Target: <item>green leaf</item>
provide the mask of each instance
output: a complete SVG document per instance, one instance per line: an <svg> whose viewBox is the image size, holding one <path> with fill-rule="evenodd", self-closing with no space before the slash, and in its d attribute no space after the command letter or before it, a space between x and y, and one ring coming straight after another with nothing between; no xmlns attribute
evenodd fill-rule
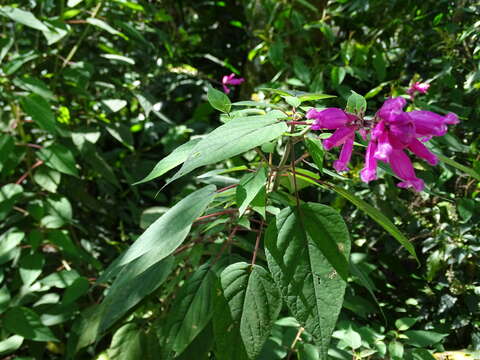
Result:
<svg viewBox="0 0 480 360"><path fill-rule="evenodd" d="M239 209L239 217L241 217L244 213L247 208L258 194L263 190L265 191L265 189L267 178L267 172L265 168L261 167L254 173L247 174L244 176L242 178L236 189L236 199L237 205ZM265 202L262 206L265 207Z"/></svg>
<svg viewBox="0 0 480 360"><path fill-rule="evenodd" d="M27 254L20 259L19 266L19 272L23 282L24 286L30 286L41 274L42 270L45 260L44 256L40 253L35 253L31 254Z"/></svg>
<svg viewBox="0 0 480 360"><path fill-rule="evenodd" d="M418 258L416 254L414 246L410 242L392 222L381 212L363 200L346 190L340 187L334 185L330 187L333 190L356 206L363 211L368 215L394 237L400 244L404 246L407 251L419 262Z"/></svg>
<svg viewBox="0 0 480 360"><path fill-rule="evenodd" d="M133 137L131 132L129 128L125 125L121 123L115 122L117 123L112 123L107 126L106 127L107 130L109 134L130 150L134 152L133 141Z"/></svg>
<svg viewBox="0 0 480 360"><path fill-rule="evenodd" d="M30 51L22 54L18 54L12 58L11 59L4 67L4 71L6 75L11 75L21 68L24 64L37 58L40 56L34 49Z"/></svg>
<svg viewBox="0 0 480 360"><path fill-rule="evenodd" d="M1 265L13 259L15 255L19 250L17 247L25 237L25 233L19 231L15 228L11 228L3 233L0 237L0 265Z"/></svg>
<svg viewBox="0 0 480 360"><path fill-rule="evenodd" d="M403 344L400 344L402 343L395 341L393 341L388 344L388 349L389 353L391 356L391 358L396 360L399 359L403 359L404 349Z"/></svg>
<svg viewBox="0 0 480 360"><path fill-rule="evenodd" d="M8 134L0 134L0 173L2 170L5 162L7 161L10 154L14 148L14 141L12 136Z"/></svg>
<svg viewBox="0 0 480 360"><path fill-rule="evenodd" d="M281 89L267 88L259 88L260 91L272 92L279 95L284 96L291 96L298 97L301 101L302 102L308 101L319 100L329 98L333 98L337 96L319 93L310 93L302 91L294 90Z"/></svg>
<svg viewBox="0 0 480 360"><path fill-rule="evenodd" d="M47 45L51 45L57 42L66 36L71 30L70 26L59 20L48 20L43 23L47 26L47 30L43 31L43 34L47 41Z"/></svg>
<svg viewBox="0 0 480 360"><path fill-rule="evenodd" d="M196 138L198 139L193 139L182 145L178 147L172 152L167 156L158 162L151 172L144 178L134 183L133 185L141 184L152 180L157 178L161 176L172 169L186 161L189 155L195 146L199 143L200 139Z"/></svg>
<svg viewBox="0 0 480 360"><path fill-rule="evenodd" d="M309 137L306 137L304 142L310 155L311 155L320 172L322 172L323 166L323 161L325 152L322 145L321 141L317 139Z"/></svg>
<svg viewBox="0 0 480 360"><path fill-rule="evenodd" d="M20 198L23 193L23 186L16 184L6 184L0 188L0 221L5 219L12 209L17 200Z"/></svg>
<svg viewBox="0 0 480 360"><path fill-rule="evenodd" d="M42 31L48 31L48 27L42 22L35 17L31 12L8 6L2 6L0 9L0 15L7 17L14 21L27 26L34 29Z"/></svg>
<svg viewBox="0 0 480 360"><path fill-rule="evenodd" d="M231 102L227 95L224 93L216 89L209 85L208 87L207 98L210 104L213 108L225 113L229 113L231 109Z"/></svg>
<svg viewBox="0 0 480 360"><path fill-rule="evenodd" d="M57 133L55 117L53 113L50 108L50 105L40 96L36 94L32 94L28 96L21 98L20 101L22 108L34 121L39 127L53 134Z"/></svg>
<svg viewBox="0 0 480 360"><path fill-rule="evenodd" d="M38 157L45 162L45 164L53 169L61 172L66 174L78 177L78 173L74 156L70 150L64 146L59 144L53 144L38 151Z"/></svg>
<svg viewBox="0 0 480 360"><path fill-rule="evenodd" d="M124 108L127 105L127 101L126 101L122 99L105 99L100 102L107 110L113 113L115 113L119 111Z"/></svg>
<svg viewBox="0 0 480 360"><path fill-rule="evenodd" d="M349 328L349 329L345 331L344 335L341 340L347 344L351 349L355 350L361 347L362 343L361 337L359 333L355 331L350 327Z"/></svg>
<svg viewBox="0 0 480 360"><path fill-rule="evenodd" d="M417 330L409 330L404 333L408 338L404 340L406 344L408 344L416 347L423 348L429 347L442 341L448 334L437 333L433 331Z"/></svg>
<svg viewBox="0 0 480 360"><path fill-rule="evenodd" d="M302 95L297 95L297 96L300 100L302 103L308 101L323 100L321 99L333 98L337 96L319 93L306 93Z"/></svg>
<svg viewBox="0 0 480 360"><path fill-rule="evenodd" d="M173 268L174 260L172 256L164 257L160 257L157 253L152 251L141 257L136 259L129 263L121 270L116 279L110 288L104 300L101 304L102 308L101 313L101 320L98 329L98 335L102 335L111 326L131 309L147 296L157 289L167 278Z"/></svg>
<svg viewBox="0 0 480 360"><path fill-rule="evenodd" d="M454 160L449 158L444 155L437 152L435 152L435 155L443 162L467 174L479 181L480 181L480 174L476 171L473 169L469 167L459 163Z"/></svg>
<svg viewBox="0 0 480 360"><path fill-rule="evenodd" d="M313 337L320 350L320 359L326 360L331 336L334 329L343 301L346 285L346 281L339 276L322 251L326 245L321 243L335 243L335 248L342 247L343 257L347 258L350 251L350 241L348 231L342 218L335 210L323 205L309 203L299 209L285 208L276 216L276 221L271 223L267 229L265 237L266 254L269 268L285 302L294 316ZM304 223L309 225L306 231ZM308 217L307 212L314 212Z"/></svg>
<svg viewBox="0 0 480 360"><path fill-rule="evenodd" d="M244 118L236 118L219 127L203 138L200 141L192 150L188 158L180 169L167 183L167 184L181 177L202 166L213 164L232 157L238 155L272 140L282 135L288 128L285 122L279 122L278 119L281 115L276 111L274 114L258 116L252 116Z"/></svg>
<svg viewBox="0 0 480 360"><path fill-rule="evenodd" d="M367 104L365 98L352 90L352 94L348 97L347 102L346 111L361 116L366 113L365 112L367 107Z"/></svg>
<svg viewBox="0 0 480 360"><path fill-rule="evenodd" d="M36 170L33 176L34 181L40 186L44 189L50 192L55 193L60 183L61 178L61 174L54 170L44 166L42 166Z"/></svg>
<svg viewBox="0 0 480 360"><path fill-rule="evenodd" d="M122 36L120 37L126 38L126 36L112 27L107 23L102 20L95 18L87 18L86 21L89 24L97 27L108 32L109 33L113 35Z"/></svg>
<svg viewBox="0 0 480 360"><path fill-rule="evenodd" d="M284 98L287 103L294 108L298 108L300 106L301 102L302 101L298 98L293 96L284 96Z"/></svg>
<svg viewBox="0 0 480 360"><path fill-rule="evenodd" d="M172 306L175 311L171 312L166 320L168 348L173 350L178 354L182 353L206 326L212 317L213 313L213 295L212 291L215 286L215 275L210 269L210 264L207 263L196 270L192 277L187 278L184 284L177 294L176 300Z"/></svg>
<svg viewBox="0 0 480 360"><path fill-rule="evenodd" d="M404 331L411 327L412 326L417 322L417 319L415 318L403 317L401 318L400 318L395 321L395 325L399 331Z"/></svg>
<svg viewBox="0 0 480 360"><path fill-rule="evenodd" d="M3 327L10 332L21 336L24 338L36 341L59 341L53 334L50 329L41 323L40 318L34 311L25 307L14 307L5 313L2 319Z"/></svg>
<svg viewBox="0 0 480 360"><path fill-rule="evenodd" d="M83 277L79 277L74 280L72 284L67 287L63 295L62 300L62 304L73 304L75 300L76 300L88 292L89 288L89 282L87 278Z"/></svg>
<svg viewBox="0 0 480 360"><path fill-rule="evenodd" d="M2 341L0 341L0 355L7 355L19 349L23 342L24 338L18 335L14 335Z"/></svg>
<svg viewBox="0 0 480 360"><path fill-rule="evenodd" d="M153 254L156 256L158 261L170 255L184 240L187 236L194 220L203 213L206 208L214 198L216 187L213 185L209 185L190 194L170 209L161 217L152 224L148 228L125 253L115 260L107 269L98 282L102 282L114 275L123 267L127 264L144 255Z"/></svg>
<svg viewBox="0 0 480 360"><path fill-rule="evenodd" d="M346 75L346 71L344 67L342 67L334 66L331 71L330 77L331 79L332 87L335 88L339 86L343 81Z"/></svg>
<svg viewBox="0 0 480 360"><path fill-rule="evenodd" d="M136 323L129 323L124 325L116 331L112 338L111 345L107 351L109 360L136 360L144 358L142 341L143 331Z"/></svg>
<svg viewBox="0 0 480 360"><path fill-rule="evenodd" d="M252 265L243 262L230 265L221 273L221 285L223 292L223 296L227 303L230 313L227 317L232 319L231 326L239 326L241 338L247 354L250 359L255 359L260 353L264 344L268 337L272 327L278 316L281 309L281 299L280 294L274 285L270 275L265 269L257 265ZM216 314L216 316L223 316L223 314ZM232 347L236 344L231 344Z"/></svg>
<svg viewBox="0 0 480 360"><path fill-rule="evenodd" d="M37 78L33 77L26 77L18 78L18 77L13 79L13 83L17 86L23 89L34 93L40 96L45 99L51 100L55 100L55 96L53 93L43 81Z"/></svg>
<svg viewBox="0 0 480 360"><path fill-rule="evenodd" d="M199 335L197 335L187 348L180 355L175 358L177 360L193 360L191 359L200 360L209 360L210 358L209 353L213 345L214 339L212 322L209 322Z"/></svg>

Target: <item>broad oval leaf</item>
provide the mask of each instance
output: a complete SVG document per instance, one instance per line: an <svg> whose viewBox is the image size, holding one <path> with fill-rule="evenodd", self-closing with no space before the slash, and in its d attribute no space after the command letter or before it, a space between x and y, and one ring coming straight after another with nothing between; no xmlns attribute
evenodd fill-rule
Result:
<svg viewBox="0 0 480 360"><path fill-rule="evenodd" d="M231 104L230 100L226 94L216 89L215 89L211 86L208 87L207 97L209 102L212 107L220 111L225 113L229 113L231 108Z"/></svg>
<svg viewBox="0 0 480 360"><path fill-rule="evenodd" d="M219 127L203 138L192 150L188 158L178 172L169 180L167 184L181 177L202 166L213 164L218 162L243 153L272 140L280 136L289 129L285 122L277 120L283 115L276 111L265 115L240 118L236 118Z"/></svg>
<svg viewBox="0 0 480 360"><path fill-rule="evenodd" d="M239 326L240 334L247 354L250 359L255 359L260 353L264 344L267 339L272 327L278 316L281 309L281 299L279 291L274 285L270 275L263 267L240 262L228 266L221 274L221 285L223 292L223 296L227 303L230 314L229 315L233 321L233 326ZM216 314L216 316L222 316L222 314Z"/></svg>
<svg viewBox="0 0 480 360"><path fill-rule="evenodd" d="M5 313L2 319L3 327L8 331L34 341L58 341L58 340L47 326L43 325L38 314L32 310L25 307L14 307Z"/></svg>
<svg viewBox="0 0 480 360"><path fill-rule="evenodd" d="M62 145L58 144L53 144L49 146L38 151L38 157L43 160L45 164L55 170L59 171L68 175L77 176L78 178L78 173L74 156L70 150Z"/></svg>
<svg viewBox="0 0 480 360"><path fill-rule="evenodd" d="M23 109L34 121L39 127L53 134L57 133L55 116L54 115L50 108L50 104L40 96L36 94L31 94L31 95L21 98L20 103Z"/></svg>
<svg viewBox="0 0 480 360"><path fill-rule="evenodd" d="M275 281L287 305L294 316L313 336L320 350L320 359L326 359L331 336L341 309L346 285L346 281L340 276L324 254L331 256L334 249L324 249L333 241L343 257L348 258L350 250L350 240L347 228L341 216L334 210L324 205L308 203L303 205L300 209L286 208L281 211L267 229L265 237L265 242L268 265ZM344 271L342 264L339 271Z"/></svg>

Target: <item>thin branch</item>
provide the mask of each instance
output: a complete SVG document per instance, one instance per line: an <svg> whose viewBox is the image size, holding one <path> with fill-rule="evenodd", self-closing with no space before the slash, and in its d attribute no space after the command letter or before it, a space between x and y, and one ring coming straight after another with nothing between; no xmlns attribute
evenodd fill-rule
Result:
<svg viewBox="0 0 480 360"><path fill-rule="evenodd" d="M40 166L44 163L43 162L42 160L39 160L19 178L16 182L16 184L20 184L28 177L32 170L39 166Z"/></svg>
<svg viewBox="0 0 480 360"><path fill-rule="evenodd" d="M226 214L230 214L235 213L239 210L236 209L229 209L206 215L199 217L193 221L195 222L199 221L213 217L222 215Z"/></svg>
<svg viewBox="0 0 480 360"><path fill-rule="evenodd" d="M254 251L251 264L252 268L255 264L257 254L259 247L260 239L262 234L264 223L263 218L260 225L260 228L257 235L256 240Z"/></svg>
<svg viewBox="0 0 480 360"><path fill-rule="evenodd" d="M292 343L290 347L289 353L287 357L287 360L290 360L297 342L299 341L301 336L305 329L302 327L300 327L297 333L295 338Z"/></svg>

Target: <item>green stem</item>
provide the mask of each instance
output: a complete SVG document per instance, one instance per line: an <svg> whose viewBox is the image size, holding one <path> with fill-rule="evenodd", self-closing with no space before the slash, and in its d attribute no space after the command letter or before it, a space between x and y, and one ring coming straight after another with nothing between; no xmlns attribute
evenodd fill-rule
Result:
<svg viewBox="0 0 480 360"><path fill-rule="evenodd" d="M81 44L85 38L88 33L90 26L87 26L84 30L76 44L74 45L65 59L62 65L62 69L69 63L75 54L78 50ZM100 1L94 9L91 17L94 18L96 17L102 6L103 2L104 1Z"/></svg>

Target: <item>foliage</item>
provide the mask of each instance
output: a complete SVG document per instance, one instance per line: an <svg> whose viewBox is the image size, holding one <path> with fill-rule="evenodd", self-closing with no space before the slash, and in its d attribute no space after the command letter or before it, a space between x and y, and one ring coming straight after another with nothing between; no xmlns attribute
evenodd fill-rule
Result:
<svg viewBox="0 0 480 360"><path fill-rule="evenodd" d="M351 0L133 1L17 1L1 5L0 66L0 229L0 308L1 322L0 355L18 358L179 359L363 359L431 359L434 351L467 348L480 351L478 260L480 159L478 149L479 36L478 9L472 2ZM413 165L428 187L421 193L397 189L389 167L380 169L380 179L365 186L358 177L362 161L353 157L348 174L332 172L333 154L323 149L320 137L308 132L309 125L294 125L310 107L340 107L358 115L373 114L386 97L403 95L411 81L430 82L428 94L416 97L411 106L441 113L454 110L462 121L445 136L432 139L432 147L442 162L435 168L417 160ZM245 77L245 82L228 96L221 92L221 77L232 72ZM365 144L359 138L354 150L363 153Z"/></svg>

